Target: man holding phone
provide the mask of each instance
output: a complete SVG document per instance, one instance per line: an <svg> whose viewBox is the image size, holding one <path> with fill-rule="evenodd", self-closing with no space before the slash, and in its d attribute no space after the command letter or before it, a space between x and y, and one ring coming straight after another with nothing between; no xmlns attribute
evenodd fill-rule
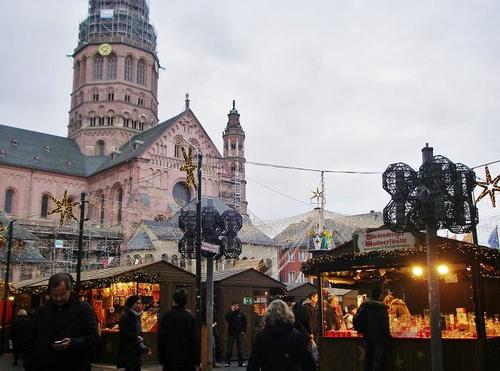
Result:
<svg viewBox="0 0 500 371"><path fill-rule="evenodd" d="M96 317L91 307L88 303L80 301L71 291L72 287L71 276L66 273L56 273L49 278L48 286L50 301L38 309L33 318L28 336L26 340L26 353L24 357L24 368L29 371L44 371L48 370L55 371L71 370L86 371L89 366L90 358L96 354L101 343L97 332Z"/></svg>

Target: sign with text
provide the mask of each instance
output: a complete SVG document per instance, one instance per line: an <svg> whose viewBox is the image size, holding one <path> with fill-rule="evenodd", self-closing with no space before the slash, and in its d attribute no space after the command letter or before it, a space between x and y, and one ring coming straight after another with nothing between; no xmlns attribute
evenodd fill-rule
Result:
<svg viewBox="0 0 500 371"><path fill-rule="evenodd" d="M202 251L209 253L215 254L219 254L219 246L214 244L211 244L203 242L201 247Z"/></svg>
<svg viewBox="0 0 500 371"><path fill-rule="evenodd" d="M243 297L243 304L246 305L252 305L254 302L253 298L251 297Z"/></svg>
<svg viewBox="0 0 500 371"><path fill-rule="evenodd" d="M415 237L410 233L403 233L393 232L387 229L388 230L380 230L360 233L358 239L358 247L361 252L382 251L386 250L403 249L413 248L415 245Z"/></svg>

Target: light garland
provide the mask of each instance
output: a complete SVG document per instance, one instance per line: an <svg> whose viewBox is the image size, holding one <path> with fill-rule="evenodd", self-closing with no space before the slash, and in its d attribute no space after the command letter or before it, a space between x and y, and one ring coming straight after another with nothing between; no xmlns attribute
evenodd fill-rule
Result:
<svg viewBox="0 0 500 371"><path fill-rule="evenodd" d="M410 265L411 258L420 260L425 263L425 259L426 249L425 245L420 245L414 248L407 249L380 251L374 251L366 253L361 252L336 254L335 250L328 253L324 253L313 258L302 264L302 272L306 275L315 275L320 272L335 271L343 271L351 269L370 268L386 268L387 264L395 266L405 266ZM500 269L500 251L476 245L469 244L454 240L450 240L454 242L446 241L440 241L433 246L441 256L445 254L452 258L450 262L457 260L467 262L477 259L481 263L492 266L495 273L495 277ZM349 245L354 248L352 240ZM492 276L490 272L484 274Z"/></svg>
<svg viewBox="0 0 500 371"><path fill-rule="evenodd" d="M84 280L81 281L81 289L87 290L88 289L92 289L110 287L113 283L126 282L149 283L161 283L162 281L158 273L150 274L141 269L138 270L115 276L96 279ZM22 293L39 294L47 291L48 287L45 283L44 285L26 286L12 291L16 293Z"/></svg>
<svg viewBox="0 0 500 371"><path fill-rule="evenodd" d="M1 247L6 243L7 239L5 236L5 234L7 230L3 225L0 225L0 247Z"/></svg>

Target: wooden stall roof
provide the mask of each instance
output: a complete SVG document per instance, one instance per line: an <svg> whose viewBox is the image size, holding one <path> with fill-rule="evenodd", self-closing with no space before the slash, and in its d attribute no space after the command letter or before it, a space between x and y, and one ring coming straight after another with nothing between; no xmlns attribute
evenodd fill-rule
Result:
<svg viewBox="0 0 500 371"><path fill-rule="evenodd" d="M104 280L113 277L119 277L141 270L149 274L159 275L159 281L167 281L193 283L195 282L195 275L163 260L158 262L146 263L130 266L123 266L91 271L86 271L81 273L81 281L83 282ZM29 291L29 287L38 288L41 286L47 286L48 282L49 276L45 276L22 281L12 282L12 286L15 290L26 289ZM72 273L73 278L76 279L76 273Z"/></svg>
<svg viewBox="0 0 500 371"><path fill-rule="evenodd" d="M306 275L315 275L321 272L331 272L358 269L392 268L406 267L415 264L426 264L426 253L425 234L419 232L414 234L416 238L416 247L408 249L384 251L374 251L362 254L356 247L354 241L349 241L329 251L321 252L311 259L302 264L302 272ZM461 241L436 236L432 238L432 243L439 257L450 263L469 263L476 259L481 263L496 272L500 272L500 250L490 248Z"/></svg>
<svg viewBox="0 0 500 371"><path fill-rule="evenodd" d="M289 295L293 296L295 291L309 291L309 292L317 290L317 286L316 286L309 282L302 282L298 283L285 284L288 291Z"/></svg>
<svg viewBox="0 0 500 371"><path fill-rule="evenodd" d="M276 288L286 288L285 284L282 283L267 275L252 268L243 268L241 269L233 269L217 271L214 272L214 282L217 282L222 285L229 286L236 286ZM202 274L202 281L206 282L206 274Z"/></svg>

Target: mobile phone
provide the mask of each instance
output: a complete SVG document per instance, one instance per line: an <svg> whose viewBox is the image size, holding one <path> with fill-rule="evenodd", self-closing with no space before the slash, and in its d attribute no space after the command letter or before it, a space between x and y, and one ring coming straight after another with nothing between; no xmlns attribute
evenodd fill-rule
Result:
<svg viewBox="0 0 500 371"><path fill-rule="evenodd" d="M54 344L62 344L63 342L63 340L57 340L59 341L54 341Z"/></svg>

